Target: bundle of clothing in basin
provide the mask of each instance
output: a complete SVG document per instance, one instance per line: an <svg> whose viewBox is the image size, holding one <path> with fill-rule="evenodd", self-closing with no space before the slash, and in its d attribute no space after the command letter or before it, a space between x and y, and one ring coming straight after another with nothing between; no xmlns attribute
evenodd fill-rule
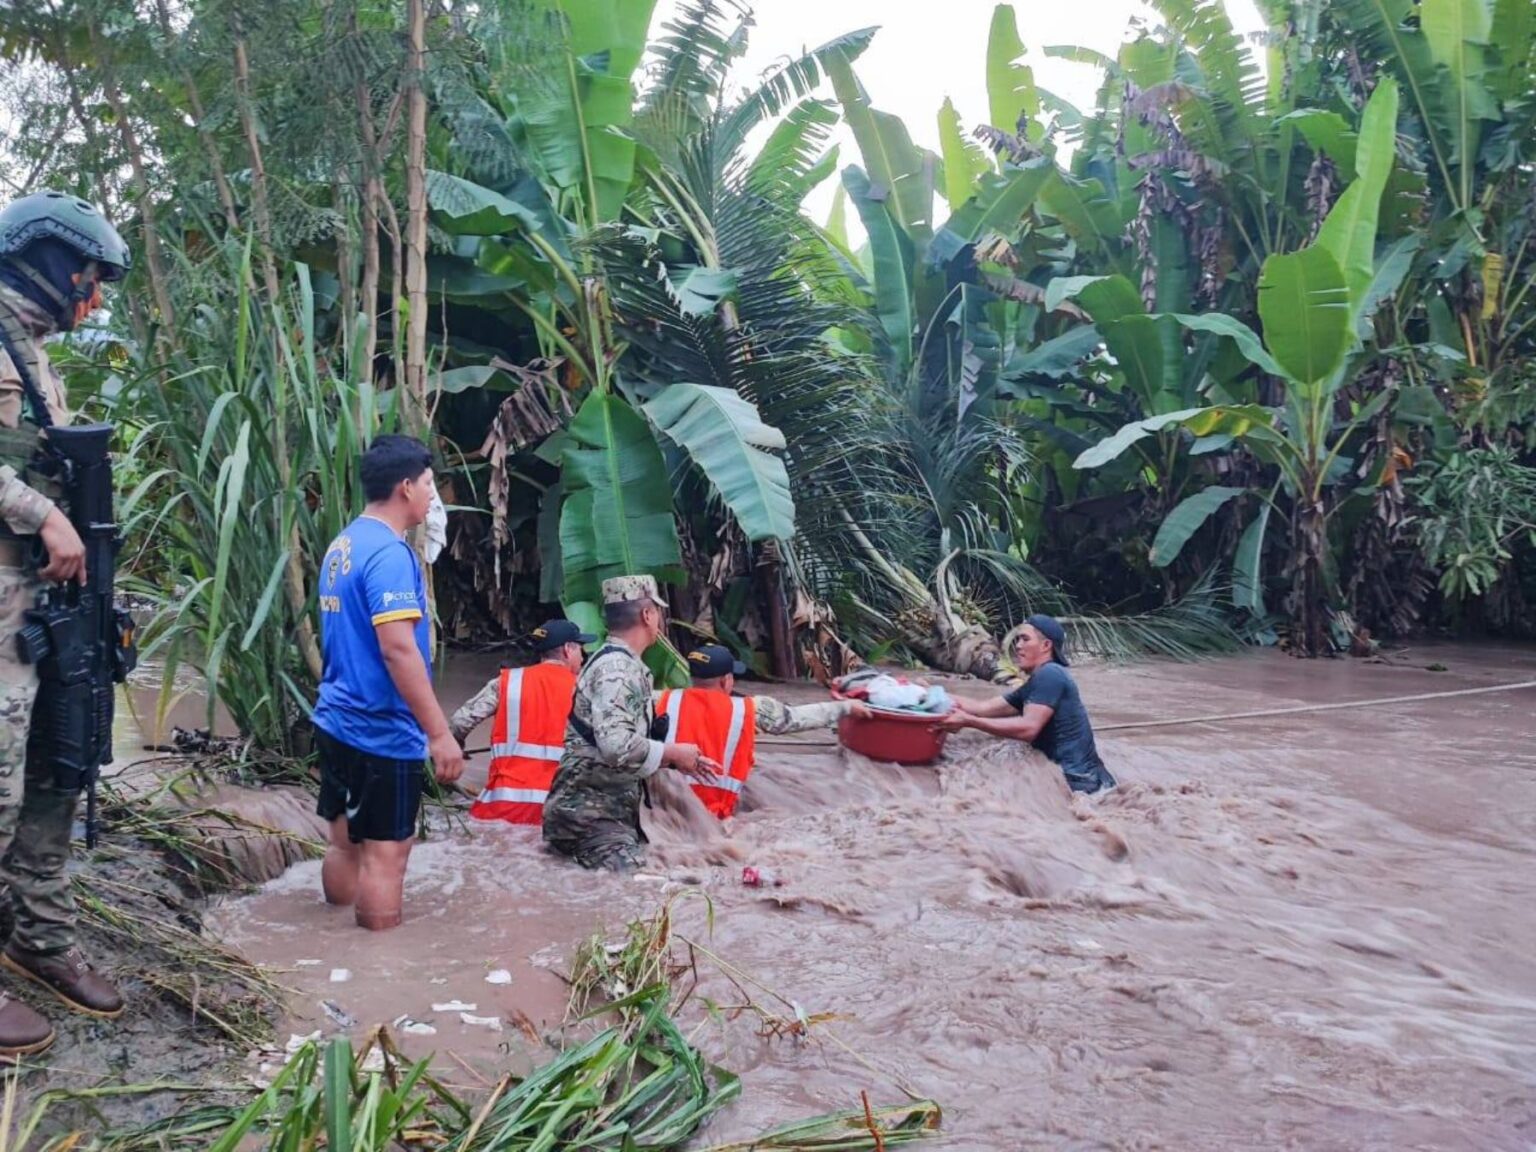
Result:
<svg viewBox="0 0 1536 1152"><path fill-rule="evenodd" d="M847 698L866 701L871 708L883 711L943 715L947 714L955 707L953 699L942 686L913 682L870 668L863 668L834 682L834 687L839 694Z"/></svg>

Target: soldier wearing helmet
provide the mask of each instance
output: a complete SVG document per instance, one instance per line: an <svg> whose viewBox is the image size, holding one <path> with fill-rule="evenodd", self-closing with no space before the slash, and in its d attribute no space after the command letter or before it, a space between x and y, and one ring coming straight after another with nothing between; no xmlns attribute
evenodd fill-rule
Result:
<svg viewBox="0 0 1536 1152"><path fill-rule="evenodd" d="M48 427L70 421L65 390L41 345L44 337L75 328L101 301L101 284L123 278L131 264L127 244L101 213L88 202L62 193L46 192L23 197L0 209L0 920L7 912L14 927L0 955L0 964L79 1012L99 1018L116 1018L125 1007L117 989L86 962L76 946L75 911L66 870L78 793L56 790L45 766L26 753L38 683L37 670L19 659L17 636L43 585L85 578L85 546L65 512L54 503L61 493L34 464ZM52 1024L27 1003L0 991L0 1060L12 1060L46 1049L55 1040ZM47 561L40 569L28 557L35 537L47 551Z"/></svg>

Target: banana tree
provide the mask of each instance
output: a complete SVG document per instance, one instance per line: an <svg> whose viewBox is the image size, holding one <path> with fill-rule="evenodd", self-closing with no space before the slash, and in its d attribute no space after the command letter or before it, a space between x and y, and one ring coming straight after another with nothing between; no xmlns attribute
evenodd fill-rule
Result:
<svg viewBox="0 0 1536 1152"><path fill-rule="evenodd" d="M1241 606L1262 611L1261 576L1264 537L1272 509L1278 509L1290 523L1292 600L1300 650L1313 655L1325 650L1329 606L1337 592L1328 537L1328 523L1350 497L1370 490L1381 478L1385 463L1372 475L1360 476L1348 455L1358 430L1393 400L1390 390L1350 400L1340 390L1377 351L1361 343L1373 310L1389 292L1383 282L1402 275L1403 269L1388 257L1378 263L1374 250L1381 200L1394 164L1398 90L1390 79L1380 83L1362 115L1354 163L1356 177L1324 221L1315 245L1266 259L1258 285L1263 339L1239 320L1223 314L1157 316L1185 330L1220 335L1258 372L1284 383L1284 407L1226 403L1164 412L1126 425L1077 458L1078 469L1100 468L1150 437L1173 428L1196 438L1196 443L1238 445L1279 476L1271 492L1255 491L1261 506L1239 542L1234 597ZM1153 547L1154 563L1170 564L1194 532L1219 509L1246 492L1243 488L1212 485L1186 498L1165 519ZM1081 295L1098 285L1072 286Z"/></svg>
<svg viewBox="0 0 1536 1152"><path fill-rule="evenodd" d="M1413 220L1419 237L1410 274L1383 319L1384 339L1453 347L1465 357L1456 388L1480 434L1500 435L1505 429L1485 426L1484 398L1515 386L1536 343L1536 224L1528 208L1536 189L1531 140L1536 121L1532 67L1536 52L1536 9L1521 0L1346 0L1330 9L1324 27L1344 50L1370 60L1400 83L1405 98L1401 145L1425 173L1417 181L1426 221ZM1417 368L1432 378L1436 367L1422 361Z"/></svg>
<svg viewBox="0 0 1536 1152"><path fill-rule="evenodd" d="M589 20L601 6L560 0L570 31L565 73L512 98L464 105L453 123L465 142L461 172L435 172L430 187L440 227L455 238L455 255L443 261L445 292L484 313L519 314L536 335L543 373L522 372L523 389L556 387L580 400L569 425L526 449L560 470L539 520L545 599L559 599L573 619L597 625L600 580L624 572L649 572L665 582L685 580L679 523L689 541L724 524L750 545L785 544L797 533L788 464L801 485L811 485L825 459L812 447L830 440L826 404L844 386L822 340L842 314L816 304L789 268L807 271L798 201L827 164L822 147L832 115L808 94L823 79L822 59L857 57L871 34L851 33L773 71L755 91L729 104L723 98L726 70L746 45L741 27L729 28L718 5L684 5L658 45L643 89L630 78L644 26ZM811 426L803 394L810 388L822 403L819 435L797 436L793 453L777 423L782 418ZM777 121L762 154L749 162L745 143L758 125ZM501 140L502 158L466 145Z"/></svg>

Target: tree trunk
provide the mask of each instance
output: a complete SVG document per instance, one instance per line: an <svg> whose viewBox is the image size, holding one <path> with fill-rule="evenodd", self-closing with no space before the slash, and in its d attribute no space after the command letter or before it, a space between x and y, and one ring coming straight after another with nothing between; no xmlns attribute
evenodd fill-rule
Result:
<svg viewBox="0 0 1536 1152"><path fill-rule="evenodd" d="M425 0L407 0L409 51L407 66L410 81L407 100L407 153L406 182L408 215L406 233L406 290L408 305L408 321L405 362L407 407L406 428L424 434L429 420L426 373L427 299L427 202L425 186L426 166L426 59Z"/></svg>
<svg viewBox="0 0 1536 1152"><path fill-rule="evenodd" d="M1296 623L1296 650L1298 654L1310 657L1324 656L1328 650L1327 629L1329 606L1323 567L1327 547L1326 514L1319 500L1296 509L1292 545L1294 559L1293 586L1293 610Z"/></svg>
<svg viewBox="0 0 1536 1152"><path fill-rule="evenodd" d="M377 354L378 334L378 297L381 266L379 236L380 227L378 207L382 192L377 177L377 144L373 127L372 111L366 85L360 83L357 88L359 127L364 141L361 188L359 194L361 236L363 247L363 266L360 290L360 304L366 311L368 325L361 354L369 379L373 379L373 363Z"/></svg>
<svg viewBox="0 0 1536 1152"><path fill-rule="evenodd" d="M784 589L783 568L777 541L766 541L759 548L758 572L763 600L768 618L772 669L775 677L785 681L800 678L800 670L791 634L791 626Z"/></svg>
<svg viewBox="0 0 1536 1152"><path fill-rule="evenodd" d="M234 38L235 90L243 129L250 156L252 180L252 202L262 260L264 278L270 306L276 308L280 300L280 288L273 249L273 237L260 139L250 98L248 55L236 12L232 17ZM308 599L303 570L302 548L297 519L285 503L283 514L288 521L289 558L285 575L285 595L295 623L298 647L311 675L317 682L323 677L323 662L308 610ZM273 441L279 480L288 501L302 500L302 494L292 491L291 470L285 429L279 413ZM283 371L284 358L274 329L274 370Z"/></svg>
<svg viewBox="0 0 1536 1152"><path fill-rule="evenodd" d="M356 288L354 277L354 258L351 239L352 232L350 207L346 193L348 182L345 168L339 165L332 178L332 204L345 221L335 234L339 290L340 326L343 361L349 368L355 362L353 358L356 351L354 343L354 318L357 311Z"/></svg>
<svg viewBox="0 0 1536 1152"><path fill-rule="evenodd" d="M86 137L91 150L99 166L96 171L97 193L103 211L110 211L110 199L105 174L108 169L106 154L96 129L96 121L86 111L73 75L73 66L67 54L61 51L57 55L63 67L71 108Z"/></svg>
<svg viewBox="0 0 1536 1152"><path fill-rule="evenodd" d="M386 196L378 201L384 210L382 221L390 238L392 255L390 311L391 315L392 355L393 377L396 387L404 387L405 376L400 318L401 312L400 306L404 296L404 275L405 255L404 244L398 218L392 201Z"/></svg>
<svg viewBox="0 0 1536 1152"><path fill-rule="evenodd" d="M131 175L139 207L146 264L151 292L160 315L160 330L174 348L177 342L175 313L168 288L158 232L158 219L156 207L150 188L143 150L121 95L109 72L104 71L102 85L104 94L116 120L121 138L129 157ZM88 32L99 56L102 52L97 30L93 24Z"/></svg>
<svg viewBox="0 0 1536 1152"><path fill-rule="evenodd" d="M205 128L206 114L195 80L189 69L182 67L181 76L195 121L195 131L204 150L230 233L238 232L240 225L238 213L216 140ZM177 36L172 26L166 0L156 0L158 18L168 49Z"/></svg>

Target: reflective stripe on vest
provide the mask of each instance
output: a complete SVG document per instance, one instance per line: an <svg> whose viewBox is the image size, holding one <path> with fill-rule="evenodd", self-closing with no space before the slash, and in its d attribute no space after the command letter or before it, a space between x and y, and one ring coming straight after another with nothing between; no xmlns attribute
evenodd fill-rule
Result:
<svg viewBox="0 0 1536 1152"><path fill-rule="evenodd" d="M746 700L736 696L732 700L731 720L721 767L729 773L735 764L744 726L746 713ZM741 782L733 780L735 787L728 790L739 792Z"/></svg>
<svg viewBox="0 0 1536 1152"><path fill-rule="evenodd" d="M487 788L478 796L477 801L484 804L499 803L512 803L543 804L547 797L548 791L502 787L504 788Z"/></svg>
<svg viewBox="0 0 1536 1152"><path fill-rule="evenodd" d="M492 758L517 757L558 762L563 754L563 748L559 746L534 744L517 741L513 742L492 744L491 749Z"/></svg>

